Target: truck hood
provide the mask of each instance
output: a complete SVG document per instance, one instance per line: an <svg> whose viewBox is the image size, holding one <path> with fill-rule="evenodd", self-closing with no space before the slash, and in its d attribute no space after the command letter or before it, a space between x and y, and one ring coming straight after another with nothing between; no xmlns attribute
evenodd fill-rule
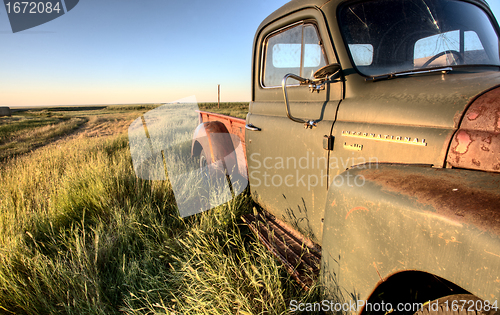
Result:
<svg viewBox="0 0 500 315"><path fill-rule="evenodd" d="M500 71L486 71L472 71L460 70L451 72L447 74L433 74L402 77L395 79L376 82L365 82L364 78L356 74L346 76L346 92L342 107L347 110L340 110L338 119L346 121L351 121L386 124L435 127L435 128L458 129L464 113L473 101L485 92L500 85ZM349 110L350 107L357 110Z"/></svg>

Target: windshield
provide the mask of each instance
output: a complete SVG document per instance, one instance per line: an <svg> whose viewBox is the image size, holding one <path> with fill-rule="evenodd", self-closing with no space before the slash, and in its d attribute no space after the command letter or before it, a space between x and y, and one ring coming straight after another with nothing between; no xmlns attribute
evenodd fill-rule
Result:
<svg viewBox="0 0 500 315"><path fill-rule="evenodd" d="M372 76L398 72L454 65L500 65L499 56L499 43L497 34L487 14L481 9L473 4L454 0L379 0L359 2L343 6L339 13L339 21L341 30L355 67L362 74Z"/></svg>

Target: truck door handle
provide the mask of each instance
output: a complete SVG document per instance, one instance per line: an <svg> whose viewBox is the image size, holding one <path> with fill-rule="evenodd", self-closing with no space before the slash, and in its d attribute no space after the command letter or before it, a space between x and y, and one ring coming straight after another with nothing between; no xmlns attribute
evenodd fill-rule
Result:
<svg viewBox="0 0 500 315"><path fill-rule="evenodd" d="M259 128L255 126L252 124L247 124L246 123L245 128L252 131L261 131L261 128Z"/></svg>

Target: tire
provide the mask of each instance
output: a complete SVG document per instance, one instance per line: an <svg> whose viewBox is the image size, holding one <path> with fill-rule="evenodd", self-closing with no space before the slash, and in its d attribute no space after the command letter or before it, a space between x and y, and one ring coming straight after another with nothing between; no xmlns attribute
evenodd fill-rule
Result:
<svg viewBox="0 0 500 315"><path fill-rule="evenodd" d="M206 154L204 150L202 150L199 157L199 166L200 174L201 174L203 178L204 184L208 185L210 181L210 175L208 165L209 167L209 165Z"/></svg>
<svg viewBox="0 0 500 315"><path fill-rule="evenodd" d="M199 163L200 169L201 171L204 167L208 166L208 162L204 150L202 150L199 157Z"/></svg>
<svg viewBox="0 0 500 315"><path fill-rule="evenodd" d="M485 301L471 294L457 294L443 297L429 302L424 305L421 310L414 313L414 315L485 315L500 314L497 310L485 307Z"/></svg>
<svg viewBox="0 0 500 315"><path fill-rule="evenodd" d="M204 150L201 150L199 158L199 167L200 173L203 179L203 186L208 189L216 187L220 188L226 184L228 185L232 195L235 196L233 182L243 182L248 181L237 173L237 163L235 166L236 170L235 174L231 175L232 177L229 176L230 172L226 169L226 165L223 163L216 163L219 164L215 167L209 167L210 163Z"/></svg>

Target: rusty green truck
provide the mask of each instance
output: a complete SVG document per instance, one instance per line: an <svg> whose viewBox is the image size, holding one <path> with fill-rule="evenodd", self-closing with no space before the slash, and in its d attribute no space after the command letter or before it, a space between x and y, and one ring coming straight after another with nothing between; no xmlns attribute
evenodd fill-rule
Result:
<svg viewBox="0 0 500 315"><path fill-rule="evenodd" d="M497 310L500 290L500 90L499 27L488 5L482 0L293 0L262 21L255 36L252 58L252 91L244 138L250 191L254 199L263 209L258 215L246 215L244 219L306 289L316 273L325 289L325 297L344 303L366 302L356 311L364 314L378 312L415 313L411 310L396 309L398 304L437 301L442 306L437 312L447 312L443 305L459 299L482 305L474 310L486 312ZM217 158L209 144L202 146L194 140L193 153ZM392 311L372 308L383 303L392 305Z"/></svg>

